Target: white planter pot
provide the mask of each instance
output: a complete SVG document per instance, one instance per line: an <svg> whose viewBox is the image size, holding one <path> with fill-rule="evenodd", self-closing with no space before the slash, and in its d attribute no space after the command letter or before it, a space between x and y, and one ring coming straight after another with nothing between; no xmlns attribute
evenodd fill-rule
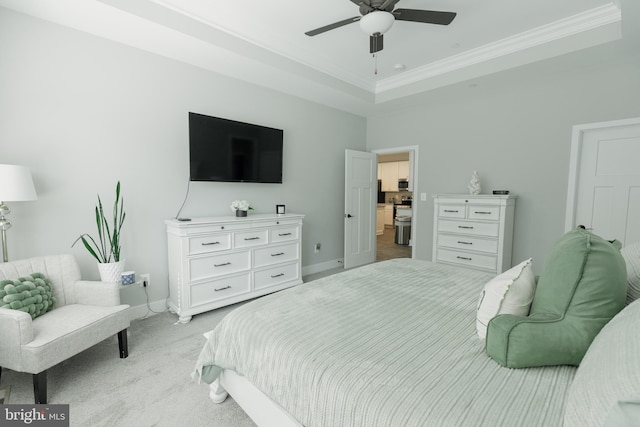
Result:
<svg viewBox="0 0 640 427"><path fill-rule="evenodd" d="M98 268L100 275L101 281L105 282L114 283L121 283L121 276L124 270L125 265L125 261L121 259L121 261L109 263L98 263Z"/></svg>

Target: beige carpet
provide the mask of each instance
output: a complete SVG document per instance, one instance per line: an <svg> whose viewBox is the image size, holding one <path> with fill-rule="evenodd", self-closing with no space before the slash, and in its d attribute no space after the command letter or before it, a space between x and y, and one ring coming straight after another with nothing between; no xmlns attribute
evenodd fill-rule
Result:
<svg viewBox="0 0 640 427"><path fill-rule="evenodd" d="M203 333L213 328L234 306L195 316L189 324L175 324L178 317L167 312L133 322L129 331L129 358L119 359L117 338L113 337L50 369L48 377L48 402L70 404L70 426L196 426L239 427L255 425L231 398L217 405L208 399L208 385L194 382L190 376L198 355L205 341ZM32 378L30 374L23 374L3 369L0 388L11 392L7 403L33 403Z"/></svg>

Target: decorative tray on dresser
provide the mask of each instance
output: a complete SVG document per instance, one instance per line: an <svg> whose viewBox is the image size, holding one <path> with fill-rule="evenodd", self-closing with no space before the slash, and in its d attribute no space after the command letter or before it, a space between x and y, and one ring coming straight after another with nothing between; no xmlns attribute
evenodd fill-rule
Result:
<svg viewBox="0 0 640 427"><path fill-rule="evenodd" d="M433 261L467 267L498 274L511 267L511 260L515 201L517 196L511 195L471 195L439 194L434 196L434 222Z"/></svg>
<svg viewBox="0 0 640 427"><path fill-rule="evenodd" d="M189 322L193 315L284 289L302 283L301 272L301 243L303 214L254 214L247 217L232 217L194 218L190 221L166 220L168 239L169 308L178 315L181 323Z"/></svg>

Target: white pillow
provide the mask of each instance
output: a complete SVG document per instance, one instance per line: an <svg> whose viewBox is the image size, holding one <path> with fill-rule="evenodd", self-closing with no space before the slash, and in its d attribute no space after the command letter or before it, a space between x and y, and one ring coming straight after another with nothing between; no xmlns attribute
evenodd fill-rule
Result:
<svg viewBox="0 0 640 427"><path fill-rule="evenodd" d="M625 247L621 249L621 254L625 260L627 271L628 281L627 304L637 299L640 299L640 241Z"/></svg>
<svg viewBox="0 0 640 427"><path fill-rule="evenodd" d="M640 323L640 301L636 301L626 307L605 325L590 345L576 372L565 401L564 427L607 426L638 426L637 419L635 424L612 424L621 408L617 408L620 401L637 401L640 397L640 335L638 327ZM625 409L633 410L631 406Z"/></svg>
<svg viewBox="0 0 640 427"><path fill-rule="evenodd" d="M485 339L487 327L490 320L498 314L510 314L522 316L528 316L536 287L535 277L532 270L532 258L530 258L504 272L493 279L486 284L480 296L477 308L477 312L476 327L478 335L481 339Z"/></svg>

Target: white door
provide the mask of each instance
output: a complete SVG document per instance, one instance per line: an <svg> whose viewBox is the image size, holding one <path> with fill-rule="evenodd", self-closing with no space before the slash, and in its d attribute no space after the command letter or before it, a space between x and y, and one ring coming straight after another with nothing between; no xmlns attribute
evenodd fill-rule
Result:
<svg viewBox="0 0 640 427"><path fill-rule="evenodd" d="M594 233L608 240L617 239L624 244L640 241L640 119L632 119L576 126L572 143L572 162L570 172L569 193L566 226L567 230L579 225L592 229Z"/></svg>
<svg viewBox="0 0 640 427"><path fill-rule="evenodd" d="M344 225L345 238L344 247L344 268L350 268L374 262L376 257L376 234L375 230L376 222L377 188L377 155L373 153L345 150L345 202Z"/></svg>

